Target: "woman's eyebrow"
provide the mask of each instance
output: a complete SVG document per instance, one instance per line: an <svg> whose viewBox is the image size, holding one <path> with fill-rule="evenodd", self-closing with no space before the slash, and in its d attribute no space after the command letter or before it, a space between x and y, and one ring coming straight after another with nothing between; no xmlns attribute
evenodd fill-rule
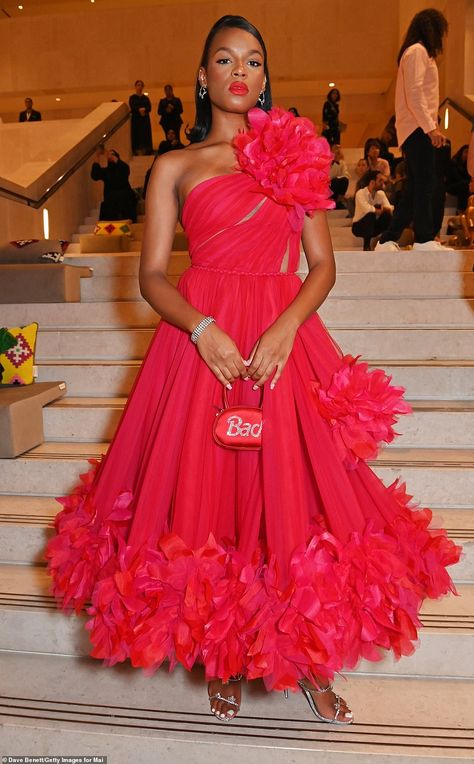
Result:
<svg viewBox="0 0 474 764"><path fill-rule="evenodd" d="M214 55L221 51L224 51L233 54L235 51L227 47L220 47L220 48L216 50ZM262 57L263 57L261 51L254 49L247 52L247 55L254 55L256 54Z"/></svg>

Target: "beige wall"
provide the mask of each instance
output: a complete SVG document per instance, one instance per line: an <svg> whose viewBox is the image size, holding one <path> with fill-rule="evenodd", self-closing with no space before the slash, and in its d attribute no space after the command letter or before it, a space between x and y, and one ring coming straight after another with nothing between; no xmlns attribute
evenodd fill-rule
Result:
<svg viewBox="0 0 474 764"><path fill-rule="evenodd" d="M400 41L413 14L428 4L447 12L450 24L448 49L440 67L442 96L449 95L473 110L473 102L466 96L465 69L468 59L465 55L466 33L474 36L473 0L398 0L381 5L380 0L364 0L355 4L352 0L259 0L204 0L200 2L182 2L108 9L101 9L99 3L78 12L0 20L0 113L5 121L15 121L26 94L32 95L44 118L80 117L100 103L113 98L127 100L136 77L144 78L155 109L165 81L172 81L185 106L185 121L192 121L194 112L192 86L205 35L213 22L224 13L238 13L248 16L261 30L267 43L276 102L284 106L295 105L318 123L329 80L335 80L343 94L341 117L350 125L343 142L348 145L359 143L379 130L393 109L393 83L396 72L396 56ZM155 114L153 124L155 144L162 136ZM474 64L467 74L470 90L474 91Z"/></svg>

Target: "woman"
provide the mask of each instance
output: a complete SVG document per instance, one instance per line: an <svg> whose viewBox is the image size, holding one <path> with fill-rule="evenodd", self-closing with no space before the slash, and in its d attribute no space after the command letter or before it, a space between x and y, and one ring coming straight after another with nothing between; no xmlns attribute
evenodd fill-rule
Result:
<svg viewBox="0 0 474 764"><path fill-rule="evenodd" d="M446 170L446 192L457 197L457 213L465 212L470 194L470 186L471 178L467 167L468 151L469 147L467 143L457 151L448 164Z"/></svg>
<svg viewBox="0 0 474 764"><path fill-rule="evenodd" d="M434 251L445 249L439 241L434 240L435 232L433 218L433 194L435 186L435 151L444 145L445 139L438 127L439 85L436 58L443 51L443 42L448 30L447 21L442 13L434 9L426 9L416 14L410 24L398 55L398 68L395 99L397 136L406 161L407 177L404 193L395 211L391 224L376 246L376 250L399 251L398 241L403 230L413 222L415 238L413 251Z"/></svg>
<svg viewBox="0 0 474 764"><path fill-rule="evenodd" d="M371 138L366 141L364 149L364 154L369 170L376 171L383 174L387 180L390 175L390 166L388 161L380 156L382 147L380 141L375 138Z"/></svg>
<svg viewBox="0 0 474 764"><path fill-rule="evenodd" d="M170 129L174 130L179 141L180 141L180 132L182 123L182 119L181 115L183 111L182 101L174 95L173 88L169 83L164 87L165 97L160 99L157 112L160 117L160 124L164 132L165 136Z"/></svg>
<svg viewBox="0 0 474 764"><path fill-rule="evenodd" d="M241 679L263 679L268 690L301 690L318 719L337 725L353 722L347 703L333 692L330 679L345 667L354 666L360 657L376 659L384 647L399 655L411 652L422 598L454 589L444 565L457 561L459 551L442 531L428 532L429 510L412 513L402 486L385 487L363 460L375 454L376 439L391 440L394 417L409 409L381 371L372 373L337 348L315 312L335 283L335 266L325 212L331 206L328 173L331 156L326 140L317 137L310 121L273 108L265 45L257 29L241 16L223 16L207 37L196 84L197 115L190 147L159 157L150 178L139 280L143 296L162 317L113 442L97 470L84 477L83 486L65 500L46 554L55 594L63 607L80 609L91 596L89 631L95 657L111 663L128 659L151 674L165 659L191 669L196 662L204 663L212 712L221 720L231 720L241 708ZM234 451L213 441L212 429L226 393L253 416L263 394L263 435L261 448ZM192 263L175 289L165 277L178 218L188 238ZM310 272L303 284L296 275L302 239ZM250 437L250 423L240 418L240 444Z"/></svg>
<svg viewBox="0 0 474 764"><path fill-rule="evenodd" d="M129 105L131 112L131 133L132 151L134 155L153 154L151 123L150 119L151 105L149 97L143 93L144 83L142 80L136 80L135 85L136 92L129 97Z"/></svg>
<svg viewBox="0 0 474 764"><path fill-rule="evenodd" d="M324 128L322 134L328 141L331 146L335 144L340 144L340 136L341 128L339 118L339 104L341 96L339 90L336 88L332 88L328 93L323 108L322 116L323 128Z"/></svg>
<svg viewBox="0 0 474 764"><path fill-rule="evenodd" d="M91 170L91 178L95 181L104 181L104 187L103 200L100 207L99 220L131 220L136 223L136 196L129 183L130 168L128 164L121 160L118 152L113 149L106 151L102 147L97 152ZM108 164L104 167L101 162L105 158Z"/></svg>

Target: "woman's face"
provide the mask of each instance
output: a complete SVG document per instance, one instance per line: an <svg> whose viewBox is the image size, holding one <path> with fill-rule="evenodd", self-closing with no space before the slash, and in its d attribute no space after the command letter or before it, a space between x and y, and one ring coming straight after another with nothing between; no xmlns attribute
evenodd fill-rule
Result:
<svg viewBox="0 0 474 764"><path fill-rule="evenodd" d="M336 103L339 99L339 94L337 90L332 90L330 94L330 100L332 103Z"/></svg>
<svg viewBox="0 0 474 764"><path fill-rule="evenodd" d="M368 150L368 156L372 159L374 160L378 158L380 153L380 149L379 148L376 144L372 144Z"/></svg>
<svg viewBox="0 0 474 764"><path fill-rule="evenodd" d="M357 162L356 168L356 172L359 177L361 177L367 172L368 168L368 164L366 160L362 158Z"/></svg>
<svg viewBox="0 0 474 764"><path fill-rule="evenodd" d="M135 85L136 93L139 95L141 95L143 91L144 85L144 83L140 81L137 81Z"/></svg>
<svg viewBox="0 0 474 764"><path fill-rule="evenodd" d="M208 88L209 97L213 106L232 113L245 113L255 105L261 92L265 86L264 57L263 51L257 39L252 35L244 30L233 28L226 28L217 33L210 47L208 63L206 68L201 67L199 71L199 82Z"/></svg>

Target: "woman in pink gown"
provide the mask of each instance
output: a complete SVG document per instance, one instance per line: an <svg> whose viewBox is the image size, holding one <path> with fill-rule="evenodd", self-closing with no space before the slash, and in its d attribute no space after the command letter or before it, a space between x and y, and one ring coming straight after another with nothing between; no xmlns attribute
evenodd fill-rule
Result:
<svg viewBox="0 0 474 764"><path fill-rule="evenodd" d="M385 486L364 461L376 455L379 444L393 440L396 417L411 410L385 374L340 351L315 313L335 283L335 269L325 210L333 206L329 183L330 150L309 121L272 106L265 46L257 29L239 16L221 18L208 35L196 85L198 117L190 148L158 158L151 177L140 269L141 292L162 317L106 456L87 473L72 494L60 500L64 507L55 520L56 533L45 549L55 597L65 611L87 609L92 655L111 665L127 659L151 675L164 661L190 669L197 663L204 665L212 711L220 719L230 720L241 707L241 679L262 679L268 690L302 690L318 719L344 725L353 720L346 702L332 692L331 679L363 658L376 661L391 650L396 657L413 653L423 599L456 591L445 567L458 561L460 552L442 530L429 528L431 511L413 507L402 483ZM261 450L230 450L214 442L212 430L226 384L232 403L258 406L263 387L263 428ZM165 277L178 217L186 230L192 264L174 288ZM302 240L310 272L303 285L297 275Z"/></svg>

